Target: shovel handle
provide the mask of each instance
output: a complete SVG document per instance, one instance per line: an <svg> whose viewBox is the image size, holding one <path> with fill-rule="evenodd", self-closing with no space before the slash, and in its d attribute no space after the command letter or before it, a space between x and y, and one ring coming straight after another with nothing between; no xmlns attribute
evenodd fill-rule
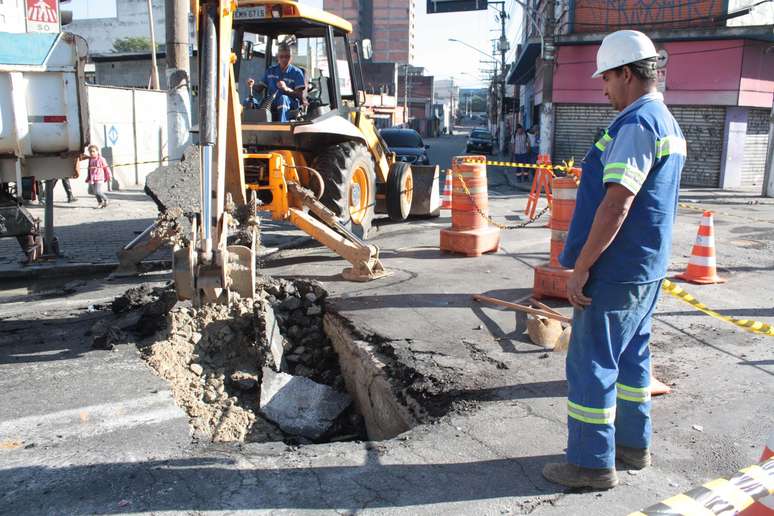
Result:
<svg viewBox="0 0 774 516"><path fill-rule="evenodd" d="M477 294L473 295L474 300L491 304L502 306L510 309L544 317L566 323L571 323L572 319L553 312L534 308L525 305L509 302L483 295Z"/></svg>

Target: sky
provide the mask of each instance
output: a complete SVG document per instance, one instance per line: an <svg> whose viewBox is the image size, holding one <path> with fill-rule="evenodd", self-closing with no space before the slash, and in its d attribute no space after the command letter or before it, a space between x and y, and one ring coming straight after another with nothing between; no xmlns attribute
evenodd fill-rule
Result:
<svg viewBox="0 0 774 516"><path fill-rule="evenodd" d="M500 37L500 26L494 7L487 10L454 13L426 14L426 0L416 0L416 22L415 57L414 65L426 67L426 75L432 75L440 79L454 78L454 84L464 88L484 86L486 82L481 78L486 76L478 71L488 67L479 61L487 59L484 55L459 43L447 41L451 38L458 39L491 55L492 44L490 40ZM510 16L506 24L506 32L512 47L520 40L522 19L522 8L513 0L507 0L505 7ZM302 0L302 2L322 9L322 0ZM512 48L506 58L506 63L512 62L514 58L515 48Z"/></svg>

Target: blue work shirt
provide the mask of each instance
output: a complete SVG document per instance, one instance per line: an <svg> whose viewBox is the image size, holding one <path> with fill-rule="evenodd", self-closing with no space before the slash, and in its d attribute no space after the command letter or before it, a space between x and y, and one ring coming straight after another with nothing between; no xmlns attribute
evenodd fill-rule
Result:
<svg viewBox="0 0 774 516"><path fill-rule="evenodd" d="M605 194L607 183L620 184L636 195L619 233L590 269L590 277L617 283L644 283L665 278L670 256L673 223L676 215L681 172L687 155L687 145L680 127L664 103L661 93L649 93L639 98L620 113L609 126L602 137L591 148L582 162L582 176L577 195L576 207L562 253L559 258L561 266L573 268L590 231L597 210Z"/></svg>
<svg viewBox="0 0 774 516"><path fill-rule="evenodd" d="M283 71L278 63L271 66L265 71L262 83L267 87L268 95L272 95L277 89L277 84L280 80L284 81L287 87L293 90L305 87L305 83L304 74L302 70L292 64L288 64L287 68ZM299 99L290 96L278 90L277 95L272 104L272 108L279 108L283 110L297 109L299 106Z"/></svg>

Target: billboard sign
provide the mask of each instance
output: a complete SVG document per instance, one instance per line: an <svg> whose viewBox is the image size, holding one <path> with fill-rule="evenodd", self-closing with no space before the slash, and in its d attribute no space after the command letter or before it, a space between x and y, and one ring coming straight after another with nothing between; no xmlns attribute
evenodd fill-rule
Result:
<svg viewBox="0 0 774 516"><path fill-rule="evenodd" d="M488 0L427 0L427 14L440 13L459 12L463 11L486 10L488 6Z"/></svg>
<svg viewBox="0 0 774 516"><path fill-rule="evenodd" d="M60 32L60 26L59 5L58 0L26 0L27 33L28 32L56 33Z"/></svg>

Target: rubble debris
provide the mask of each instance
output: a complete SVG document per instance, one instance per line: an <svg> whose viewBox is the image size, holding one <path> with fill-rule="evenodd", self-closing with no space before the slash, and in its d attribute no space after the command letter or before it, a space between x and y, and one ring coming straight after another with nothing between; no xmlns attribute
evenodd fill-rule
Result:
<svg viewBox="0 0 774 516"><path fill-rule="evenodd" d="M261 442L282 441L292 444L334 440L367 439L364 421L349 401L337 356L323 329L323 318L327 293L319 282L289 281L281 279L261 278L255 299L242 299L234 295L229 305L206 305L195 309L186 303L169 306L165 289L147 289L125 294L126 299L115 302L116 308L142 314L134 332L146 331L139 324L147 318L159 322L158 331L142 348L145 359L158 375L167 380L178 404L187 412L195 436L200 440ZM315 428L306 422L302 427L303 432L296 432L296 426L279 426L263 417L260 406L262 386L267 370L296 377L303 384L316 385L314 392L327 394L319 397L327 407ZM312 417L317 411L303 408ZM299 402L306 408L309 397ZM338 404L324 401L335 399Z"/></svg>
<svg viewBox="0 0 774 516"><path fill-rule="evenodd" d="M178 226L183 235L188 235L190 231L190 221L184 214L200 212L200 171L199 148L195 145L189 145L185 150L179 162L174 163L164 167L160 167L147 176L145 186L145 191L156 203L160 212L171 212L175 207L180 210L174 212L176 217L174 221Z"/></svg>
<svg viewBox="0 0 774 516"><path fill-rule="evenodd" d="M351 402L350 396L301 376L294 376L283 373L278 373L269 368L264 368L260 399L261 412L270 420L278 424L284 431L311 439L317 439L329 429L334 421Z"/></svg>

